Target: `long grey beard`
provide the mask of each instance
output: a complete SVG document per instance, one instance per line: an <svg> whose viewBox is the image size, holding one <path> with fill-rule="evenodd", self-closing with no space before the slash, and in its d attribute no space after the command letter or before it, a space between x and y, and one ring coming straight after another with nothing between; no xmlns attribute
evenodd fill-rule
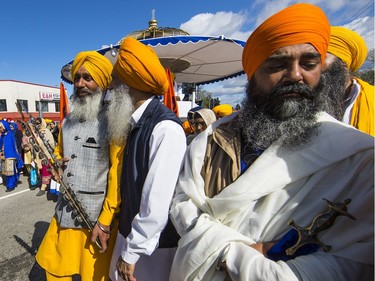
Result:
<svg viewBox="0 0 375 281"><path fill-rule="evenodd" d="M109 137L110 141L111 141L118 145L124 145L131 128L130 124L131 116L134 110L131 98L129 94L129 89L126 85L122 84L117 88L110 91L110 99L107 110L108 125Z"/></svg>
<svg viewBox="0 0 375 281"><path fill-rule="evenodd" d="M337 120L342 121L345 109L344 103L346 90L346 82L350 75L347 70L343 62L338 58L334 59L336 60L322 73L327 81L325 90L327 93L327 102L325 103L324 110L325 111L337 119Z"/></svg>
<svg viewBox="0 0 375 281"><path fill-rule="evenodd" d="M91 94L87 95L83 97L79 97L77 94L73 95L71 102L71 112L70 114L72 118L79 120L95 120L98 116L99 113L102 108L103 100L103 92L100 88L97 91Z"/></svg>
<svg viewBox="0 0 375 281"><path fill-rule="evenodd" d="M266 103L270 98L265 98L260 102L254 102L251 98L251 92L257 90L253 87L249 86L247 90L247 96L242 104L243 106L239 114L239 119L243 138L248 145L255 149L267 149L273 143L279 139L281 145L289 149L297 150L309 142L314 136L318 135L318 131L319 126L316 120L316 113L322 109L322 89L325 82L323 78L316 89L307 94L301 99L287 99L274 103ZM304 90L308 91L306 87L302 86Z"/></svg>

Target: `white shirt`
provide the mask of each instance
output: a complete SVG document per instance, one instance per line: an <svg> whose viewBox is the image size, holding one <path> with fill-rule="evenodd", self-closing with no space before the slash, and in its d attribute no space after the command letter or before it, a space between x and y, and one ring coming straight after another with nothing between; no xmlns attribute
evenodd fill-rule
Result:
<svg viewBox="0 0 375 281"><path fill-rule="evenodd" d="M186 148L186 138L182 127L173 121L168 120L160 122L156 125L151 135L149 146L150 150L149 159L149 170L143 186L140 207L140 211L135 217L132 223L132 229L126 240L119 232L117 240L117 245L122 245L121 256L124 261L130 264L135 264L142 255L151 255L158 245L158 241L161 233L167 223L170 205L174 192L177 180ZM145 102L133 113L131 122L133 127L140 119L146 108L154 97L151 97Z"/></svg>
<svg viewBox="0 0 375 281"><path fill-rule="evenodd" d="M344 114L343 119L342 121L346 124L350 124L352 110L355 102L361 90L360 86L354 78L352 81L351 91L348 98L345 101L346 108Z"/></svg>

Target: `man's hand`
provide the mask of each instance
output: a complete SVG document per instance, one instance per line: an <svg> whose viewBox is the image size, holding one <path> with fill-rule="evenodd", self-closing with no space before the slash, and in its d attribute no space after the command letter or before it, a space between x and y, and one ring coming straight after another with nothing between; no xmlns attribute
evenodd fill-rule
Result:
<svg viewBox="0 0 375 281"><path fill-rule="evenodd" d="M60 171L56 172L53 168L51 169L50 170L51 175L52 173L53 178L56 182L60 182L60 178L61 174L60 176Z"/></svg>
<svg viewBox="0 0 375 281"><path fill-rule="evenodd" d="M58 169L58 172L54 171L54 169L51 169L51 171L55 181L59 182L59 180L63 175L63 171L66 167L65 163L69 162L70 158L65 157L63 158L56 160L61 168Z"/></svg>
<svg viewBox="0 0 375 281"><path fill-rule="evenodd" d="M263 254L266 258L268 250L278 241L274 242L271 242L257 243L249 246L255 249L259 252Z"/></svg>
<svg viewBox="0 0 375 281"><path fill-rule="evenodd" d="M98 236L102 246L102 249L98 252L103 253L106 251L106 250L108 246L107 241L109 240L110 236L110 226L106 226L102 224L101 223L99 228L99 222L97 222L94 227L92 233L91 237L91 241L94 243L95 243ZM100 228L102 228L107 232L105 232Z"/></svg>
<svg viewBox="0 0 375 281"><path fill-rule="evenodd" d="M259 243L248 245L253 248L262 254L266 257L267 257L267 254L268 250L277 242L266 242L262 243ZM227 271L226 261L221 261L218 265L217 269L221 271Z"/></svg>
<svg viewBox="0 0 375 281"><path fill-rule="evenodd" d="M120 256L117 263L117 268L119 276L126 281L136 281L136 279L134 276L135 264L129 264L124 261L123 260L121 256Z"/></svg>

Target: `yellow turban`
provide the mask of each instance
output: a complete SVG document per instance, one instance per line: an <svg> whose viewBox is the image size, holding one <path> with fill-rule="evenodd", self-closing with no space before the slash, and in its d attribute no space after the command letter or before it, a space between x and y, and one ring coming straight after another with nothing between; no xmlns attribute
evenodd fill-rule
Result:
<svg viewBox="0 0 375 281"><path fill-rule="evenodd" d="M219 118L229 115L233 112L233 109L231 105L229 104L221 104L216 106L212 109L216 116Z"/></svg>
<svg viewBox="0 0 375 281"><path fill-rule="evenodd" d="M254 73L267 58L280 48L292 45L309 43L315 47L320 54L323 63L325 58L329 41L330 31L330 24L324 12L318 7L310 4L300 3L288 7L271 16L258 27L250 36L245 45L243 52L242 61L244 70L247 75L249 81Z"/></svg>
<svg viewBox="0 0 375 281"><path fill-rule="evenodd" d="M161 64L157 55L151 47L145 45L133 38L126 38L122 43L119 50L119 55L114 67L114 70L121 80L130 87L145 92L152 93L158 95L163 95L168 89L169 85L165 69Z"/></svg>
<svg viewBox="0 0 375 281"><path fill-rule="evenodd" d="M74 77L79 68L83 65L90 74L94 80L102 90L105 90L109 85L112 79L111 75L113 67L111 63L107 58L95 51L84 51L86 52L81 52L77 54L76 58L74 59L71 71L72 78L74 81Z"/></svg>
<svg viewBox="0 0 375 281"><path fill-rule="evenodd" d="M328 52L334 55L342 60L353 73L360 68L364 62L366 58L368 52L365 41L360 35L353 31L344 27L334 26L331 29L331 35L328 48Z"/></svg>

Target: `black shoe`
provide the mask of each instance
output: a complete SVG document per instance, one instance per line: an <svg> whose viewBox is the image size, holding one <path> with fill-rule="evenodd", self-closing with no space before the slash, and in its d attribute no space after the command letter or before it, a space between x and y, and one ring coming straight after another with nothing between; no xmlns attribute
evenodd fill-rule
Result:
<svg viewBox="0 0 375 281"><path fill-rule="evenodd" d="M30 190L34 190L38 187L36 186L30 186L29 188Z"/></svg>
<svg viewBox="0 0 375 281"><path fill-rule="evenodd" d="M39 192L35 195L38 196L42 196L46 193L45 192L44 190L39 190Z"/></svg>
<svg viewBox="0 0 375 281"><path fill-rule="evenodd" d="M6 192L10 192L14 190L14 188L10 189L8 189L7 187Z"/></svg>

